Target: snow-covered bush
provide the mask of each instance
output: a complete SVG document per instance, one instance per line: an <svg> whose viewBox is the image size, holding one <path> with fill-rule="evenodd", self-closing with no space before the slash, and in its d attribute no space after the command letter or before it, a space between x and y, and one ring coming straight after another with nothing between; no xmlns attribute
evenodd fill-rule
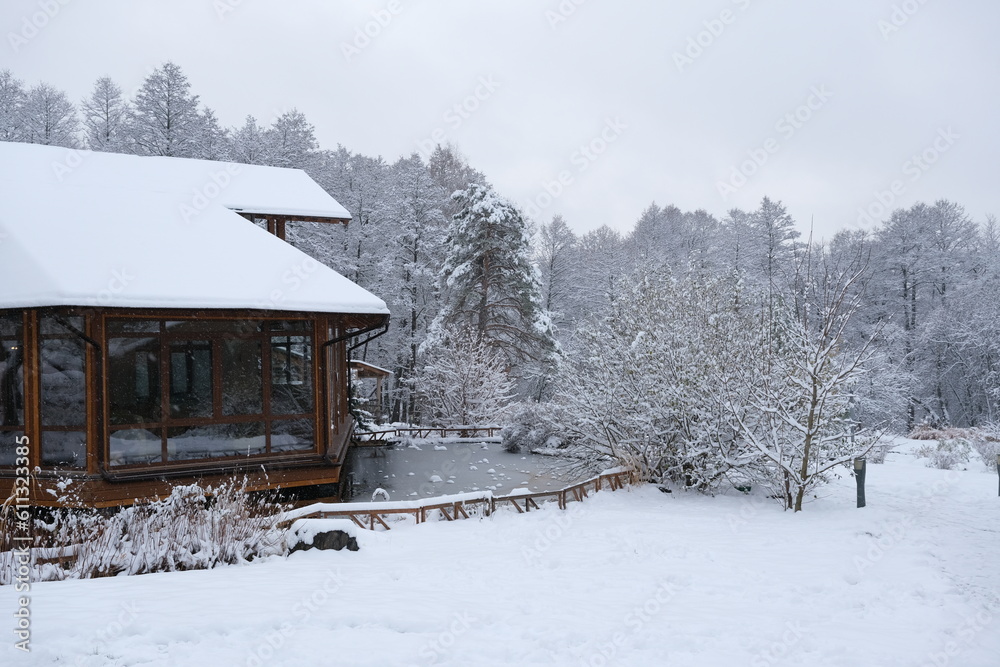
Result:
<svg viewBox="0 0 1000 667"><path fill-rule="evenodd" d="M972 452L972 448L968 440L964 438L958 437L940 440L934 445L923 445L917 451L917 455L922 458L928 458L927 466L945 470L951 470L958 466L968 463Z"/></svg>
<svg viewBox="0 0 1000 667"><path fill-rule="evenodd" d="M726 415L715 378L740 361L746 350L736 343L752 322L738 306L739 290L722 280L677 280L664 270L639 277L621 288L607 317L579 327L577 347L572 349L557 381L554 422L562 424L569 439L592 452L597 468L610 461L635 470L641 479L659 483L674 482L690 488L709 489L720 483L733 463L719 446L719 441L733 441L732 431L726 432Z"/></svg>
<svg viewBox="0 0 1000 667"><path fill-rule="evenodd" d="M532 402L519 404L511 409L511 416L508 420L508 424L502 429L501 436L503 447L508 453L518 453L522 451L531 451L543 448L558 448L562 443L562 431L552 418L550 414L551 410L549 406Z"/></svg>
<svg viewBox="0 0 1000 667"><path fill-rule="evenodd" d="M997 470L997 456L1000 455L1000 427L995 425L983 429L979 435L970 439L971 446L982 460L985 465L992 470Z"/></svg>
<svg viewBox="0 0 1000 667"><path fill-rule="evenodd" d="M34 520L35 548L48 549L49 553L71 555L65 567L51 564L37 564L32 575L35 581L85 578L179 570L210 569L218 565L246 562L264 556L285 553L283 533L278 527L284 507L272 503L263 495L249 493L237 484L228 483L215 488L203 488L197 485L178 486L164 499L114 511L104 510L62 508L45 511ZM10 572L8 568L0 572L0 583L7 583L2 578Z"/></svg>
<svg viewBox="0 0 1000 667"><path fill-rule="evenodd" d="M801 510L806 493L856 456L868 453L878 434L858 430L854 415L858 383L870 367L871 347L863 342L850 353L844 351L844 332L859 303L855 290L860 271L825 276L811 301L745 290L739 280L714 278L694 273L679 279L660 269L621 286L608 316L579 328L577 349L570 350L556 393L557 418L573 441L590 449L599 463L609 459L634 470L641 479L707 491L725 484L764 486L789 509Z"/></svg>

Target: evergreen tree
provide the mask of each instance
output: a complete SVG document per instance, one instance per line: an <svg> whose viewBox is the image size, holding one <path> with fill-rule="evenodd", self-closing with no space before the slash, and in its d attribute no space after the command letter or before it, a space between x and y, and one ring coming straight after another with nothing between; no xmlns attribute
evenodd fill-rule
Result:
<svg viewBox="0 0 1000 667"><path fill-rule="evenodd" d="M529 361L549 362L553 344L550 323L539 302L539 286L535 270L530 261L530 244L527 223L515 206L487 186L472 183L467 190L456 192L452 197L459 209L450 226L448 240L448 255L443 268L444 307L436 323L438 329L456 330L466 328L473 330L485 341L501 350L513 366Z"/></svg>

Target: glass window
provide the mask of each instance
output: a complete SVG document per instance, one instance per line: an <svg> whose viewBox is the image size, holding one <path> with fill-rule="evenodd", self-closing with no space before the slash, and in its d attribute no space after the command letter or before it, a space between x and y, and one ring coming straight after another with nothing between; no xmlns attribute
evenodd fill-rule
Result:
<svg viewBox="0 0 1000 667"><path fill-rule="evenodd" d="M313 411L312 354L312 342L309 336L271 336L271 409L274 414L305 414Z"/></svg>
<svg viewBox="0 0 1000 667"><path fill-rule="evenodd" d="M170 414L173 419L213 417L213 384L212 347L210 341L173 341L169 344L170 376Z"/></svg>
<svg viewBox="0 0 1000 667"><path fill-rule="evenodd" d="M86 433L82 431L65 431L43 430L41 437L41 461L43 465L71 467L76 468L86 467L86 457L87 453L86 440Z"/></svg>
<svg viewBox="0 0 1000 667"><path fill-rule="evenodd" d="M109 387L109 404L110 420L113 425L156 423L160 421L160 397L159 338L111 338L108 343Z"/></svg>
<svg viewBox="0 0 1000 667"><path fill-rule="evenodd" d="M159 429L123 429L112 431L110 439L110 465L128 465L160 462L162 458L162 441Z"/></svg>
<svg viewBox="0 0 1000 667"><path fill-rule="evenodd" d="M19 427L23 425L23 366L22 317L20 312L0 314L0 427Z"/></svg>
<svg viewBox="0 0 1000 667"><path fill-rule="evenodd" d="M47 337L43 335L40 344L41 376L41 416L43 426L60 426L83 425L86 420L86 406L85 341L75 337Z"/></svg>
<svg viewBox="0 0 1000 667"><path fill-rule="evenodd" d="M40 368L41 460L43 464L76 467L84 467L86 462L86 422L87 418L86 343L81 337L84 324L83 317L44 316L40 320L39 354Z"/></svg>
<svg viewBox="0 0 1000 667"><path fill-rule="evenodd" d="M262 455L272 452L307 452L315 449L314 415L315 411L312 321L169 320L160 322L128 321L127 326L109 318L106 330L118 333L108 337L109 409L113 431L110 444L112 465L134 465Z"/></svg>
<svg viewBox="0 0 1000 667"><path fill-rule="evenodd" d="M216 424L193 427L176 427L168 429L168 461L179 461L225 457L243 457L262 454L266 451L266 439L264 433L264 424L260 421L234 424Z"/></svg>
<svg viewBox="0 0 1000 667"><path fill-rule="evenodd" d="M223 416L263 414L263 394L261 340L234 339L221 342Z"/></svg>
<svg viewBox="0 0 1000 667"><path fill-rule="evenodd" d="M160 322L156 320L120 319L109 320L107 324L107 335L112 336L117 334L140 333L151 333L158 334L160 331Z"/></svg>
<svg viewBox="0 0 1000 667"><path fill-rule="evenodd" d="M305 451L313 449L315 441L314 434L314 425L312 419L298 419L294 420L281 420L272 422L271 435L271 453Z"/></svg>

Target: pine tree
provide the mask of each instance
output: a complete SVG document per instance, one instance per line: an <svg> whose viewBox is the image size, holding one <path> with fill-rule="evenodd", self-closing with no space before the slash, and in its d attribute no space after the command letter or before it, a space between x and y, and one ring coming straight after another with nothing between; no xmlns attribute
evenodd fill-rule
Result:
<svg viewBox="0 0 1000 667"><path fill-rule="evenodd" d="M490 187L472 183L467 190L456 192L452 197L459 209L449 229L448 256L443 269L444 307L436 323L438 327L453 330L471 328L485 341L501 350L512 365L529 361L546 362L553 348L551 327L539 301L539 286L535 270L530 261L530 244L527 223L515 206L501 197Z"/></svg>

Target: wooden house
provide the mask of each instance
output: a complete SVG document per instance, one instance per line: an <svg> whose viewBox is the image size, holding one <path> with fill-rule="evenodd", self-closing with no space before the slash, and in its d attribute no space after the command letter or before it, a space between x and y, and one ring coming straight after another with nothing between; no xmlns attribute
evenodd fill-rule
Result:
<svg viewBox="0 0 1000 667"><path fill-rule="evenodd" d="M389 314L384 302L282 240L287 225L297 222L346 222L351 215L302 171L185 159L118 155L0 142L0 502L13 494L19 478L29 474L32 504L112 506L163 495L175 484L246 478L250 489L285 488L338 483L354 423L348 408L350 348L385 331ZM27 467L18 455L17 442L27 443Z"/></svg>

